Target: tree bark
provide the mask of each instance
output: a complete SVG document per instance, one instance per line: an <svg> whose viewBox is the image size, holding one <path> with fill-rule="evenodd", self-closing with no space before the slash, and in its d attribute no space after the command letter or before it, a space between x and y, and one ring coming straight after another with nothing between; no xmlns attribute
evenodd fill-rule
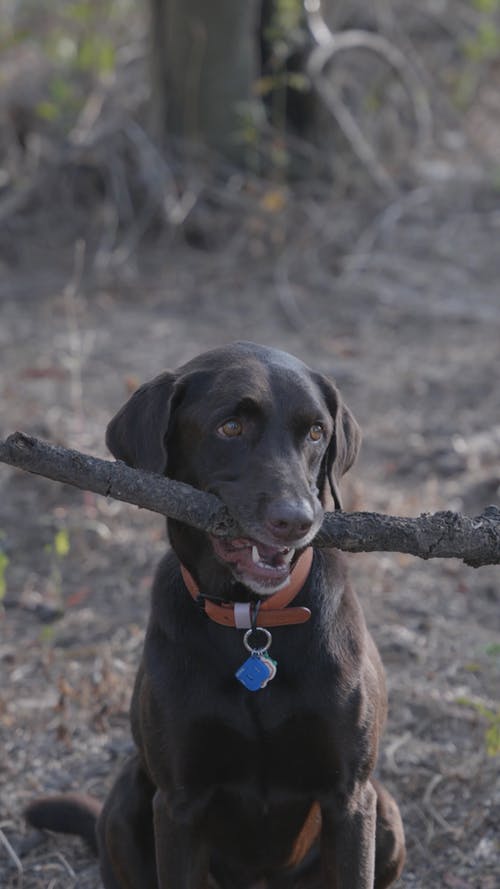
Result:
<svg viewBox="0 0 500 889"><path fill-rule="evenodd" d="M256 40L258 28L259 0L150 0L151 26L152 103L153 125L156 135L208 147L239 163L243 162L246 148L241 139L243 115L257 104L252 91L259 72Z"/></svg>
<svg viewBox="0 0 500 889"><path fill-rule="evenodd" d="M217 536L241 536L242 531L218 498L162 476L133 469L122 463L100 459L58 446L53 446L18 431L0 443L0 461L42 476L136 505L186 523ZM474 518L448 511L422 515L418 518L396 517L373 513L327 513L314 543L321 547L333 547L352 552L391 551L411 554L423 558L458 558L473 567L500 563L500 509L489 505L480 516Z"/></svg>

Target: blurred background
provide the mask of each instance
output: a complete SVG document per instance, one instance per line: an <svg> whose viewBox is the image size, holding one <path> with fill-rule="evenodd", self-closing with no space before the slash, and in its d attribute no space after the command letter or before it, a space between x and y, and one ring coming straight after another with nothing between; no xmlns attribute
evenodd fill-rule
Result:
<svg viewBox="0 0 500 889"><path fill-rule="evenodd" d="M48 1L0 0L0 437L18 429L103 457L106 422L138 384L212 346L243 338L286 349L336 380L365 433L362 455L343 483L345 507L408 515L448 508L476 515L498 499L500 480L500 0L324 0L154 0ZM130 745L127 710L143 638L151 579L165 545L161 518L2 466L0 472L0 885L8 887L100 887L96 864L78 840L42 837L22 825L22 808L37 791L77 788L102 796ZM391 699L379 771L400 804L407 832L408 864L399 885L408 889L497 889L500 870L500 701L500 622L498 569L469 569L457 561L424 562L398 553L349 556L351 571L386 667Z"/></svg>

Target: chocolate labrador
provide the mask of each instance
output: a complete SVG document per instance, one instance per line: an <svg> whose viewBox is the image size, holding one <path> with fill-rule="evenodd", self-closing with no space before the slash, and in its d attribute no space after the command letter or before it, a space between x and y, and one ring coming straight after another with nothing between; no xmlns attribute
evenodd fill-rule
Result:
<svg viewBox="0 0 500 889"><path fill-rule="evenodd" d="M31 803L26 816L36 826L80 833L98 849L104 887L115 889L384 889L400 875L404 860L404 835L398 807L388 791L372 776L387 706L383 669L356 596L349 583L343 558L338 551L313 548L325 508L340 508L339 480L355 460L359 445L359 428L333 383L287 353L242 341L201 355L174 372L166 372L139 388L108 425L107 443L114 456L132 466L163 474L219 496L242 530L236 539L214 537L174 520L167 521L171 548L160 564L153 587L151 614L132 700L131 719L136 751L121 771L102 809L94 800L77 796L47 798Z"/></svg>

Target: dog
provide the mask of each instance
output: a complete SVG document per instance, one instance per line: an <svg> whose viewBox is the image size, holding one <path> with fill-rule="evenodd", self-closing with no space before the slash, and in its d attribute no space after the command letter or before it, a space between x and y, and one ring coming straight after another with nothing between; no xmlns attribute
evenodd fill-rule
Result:
<svg viewBox="0 0 500 889"><path fill-rule="evenodd" d="M242 531L235 539L212 536L176 520L167 520L171 548L160 563L153 586L151 613L130 709L135 751L124 766L102 808L94 799L73 794L34 800L25 813L31 825L82 834L97 850L105 889L382 889L400 877L405 856L403 827L396 802L373 774L387 706L383 667L347 574L343 556L333 549L313 548L326 508L341 509L339 482L356 458L360 441L359 427L334 384L285 352L241 341L208 352L140 387L109 423L106 442L114 457L134 467L165 475L219 496Z"/></svg>

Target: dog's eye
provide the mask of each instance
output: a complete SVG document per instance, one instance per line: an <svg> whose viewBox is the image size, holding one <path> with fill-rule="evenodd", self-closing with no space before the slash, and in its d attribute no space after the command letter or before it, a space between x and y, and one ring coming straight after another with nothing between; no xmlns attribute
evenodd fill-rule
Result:
<svg viewBox="0 0 500 889"><path fill-rule="evenodd" d="M318 442L323 438L324 434L324 427L319 423L314 423L310 428L308 434L309 439L314 442Z"/></svg>
<svg viewBox="0 0 500 889"><path fill-rule="evenodd" d="M240 436L243 430L242 425L238 420L234 419L230 419L220 426L217 431L221 436L230 438Z"/></svg>

